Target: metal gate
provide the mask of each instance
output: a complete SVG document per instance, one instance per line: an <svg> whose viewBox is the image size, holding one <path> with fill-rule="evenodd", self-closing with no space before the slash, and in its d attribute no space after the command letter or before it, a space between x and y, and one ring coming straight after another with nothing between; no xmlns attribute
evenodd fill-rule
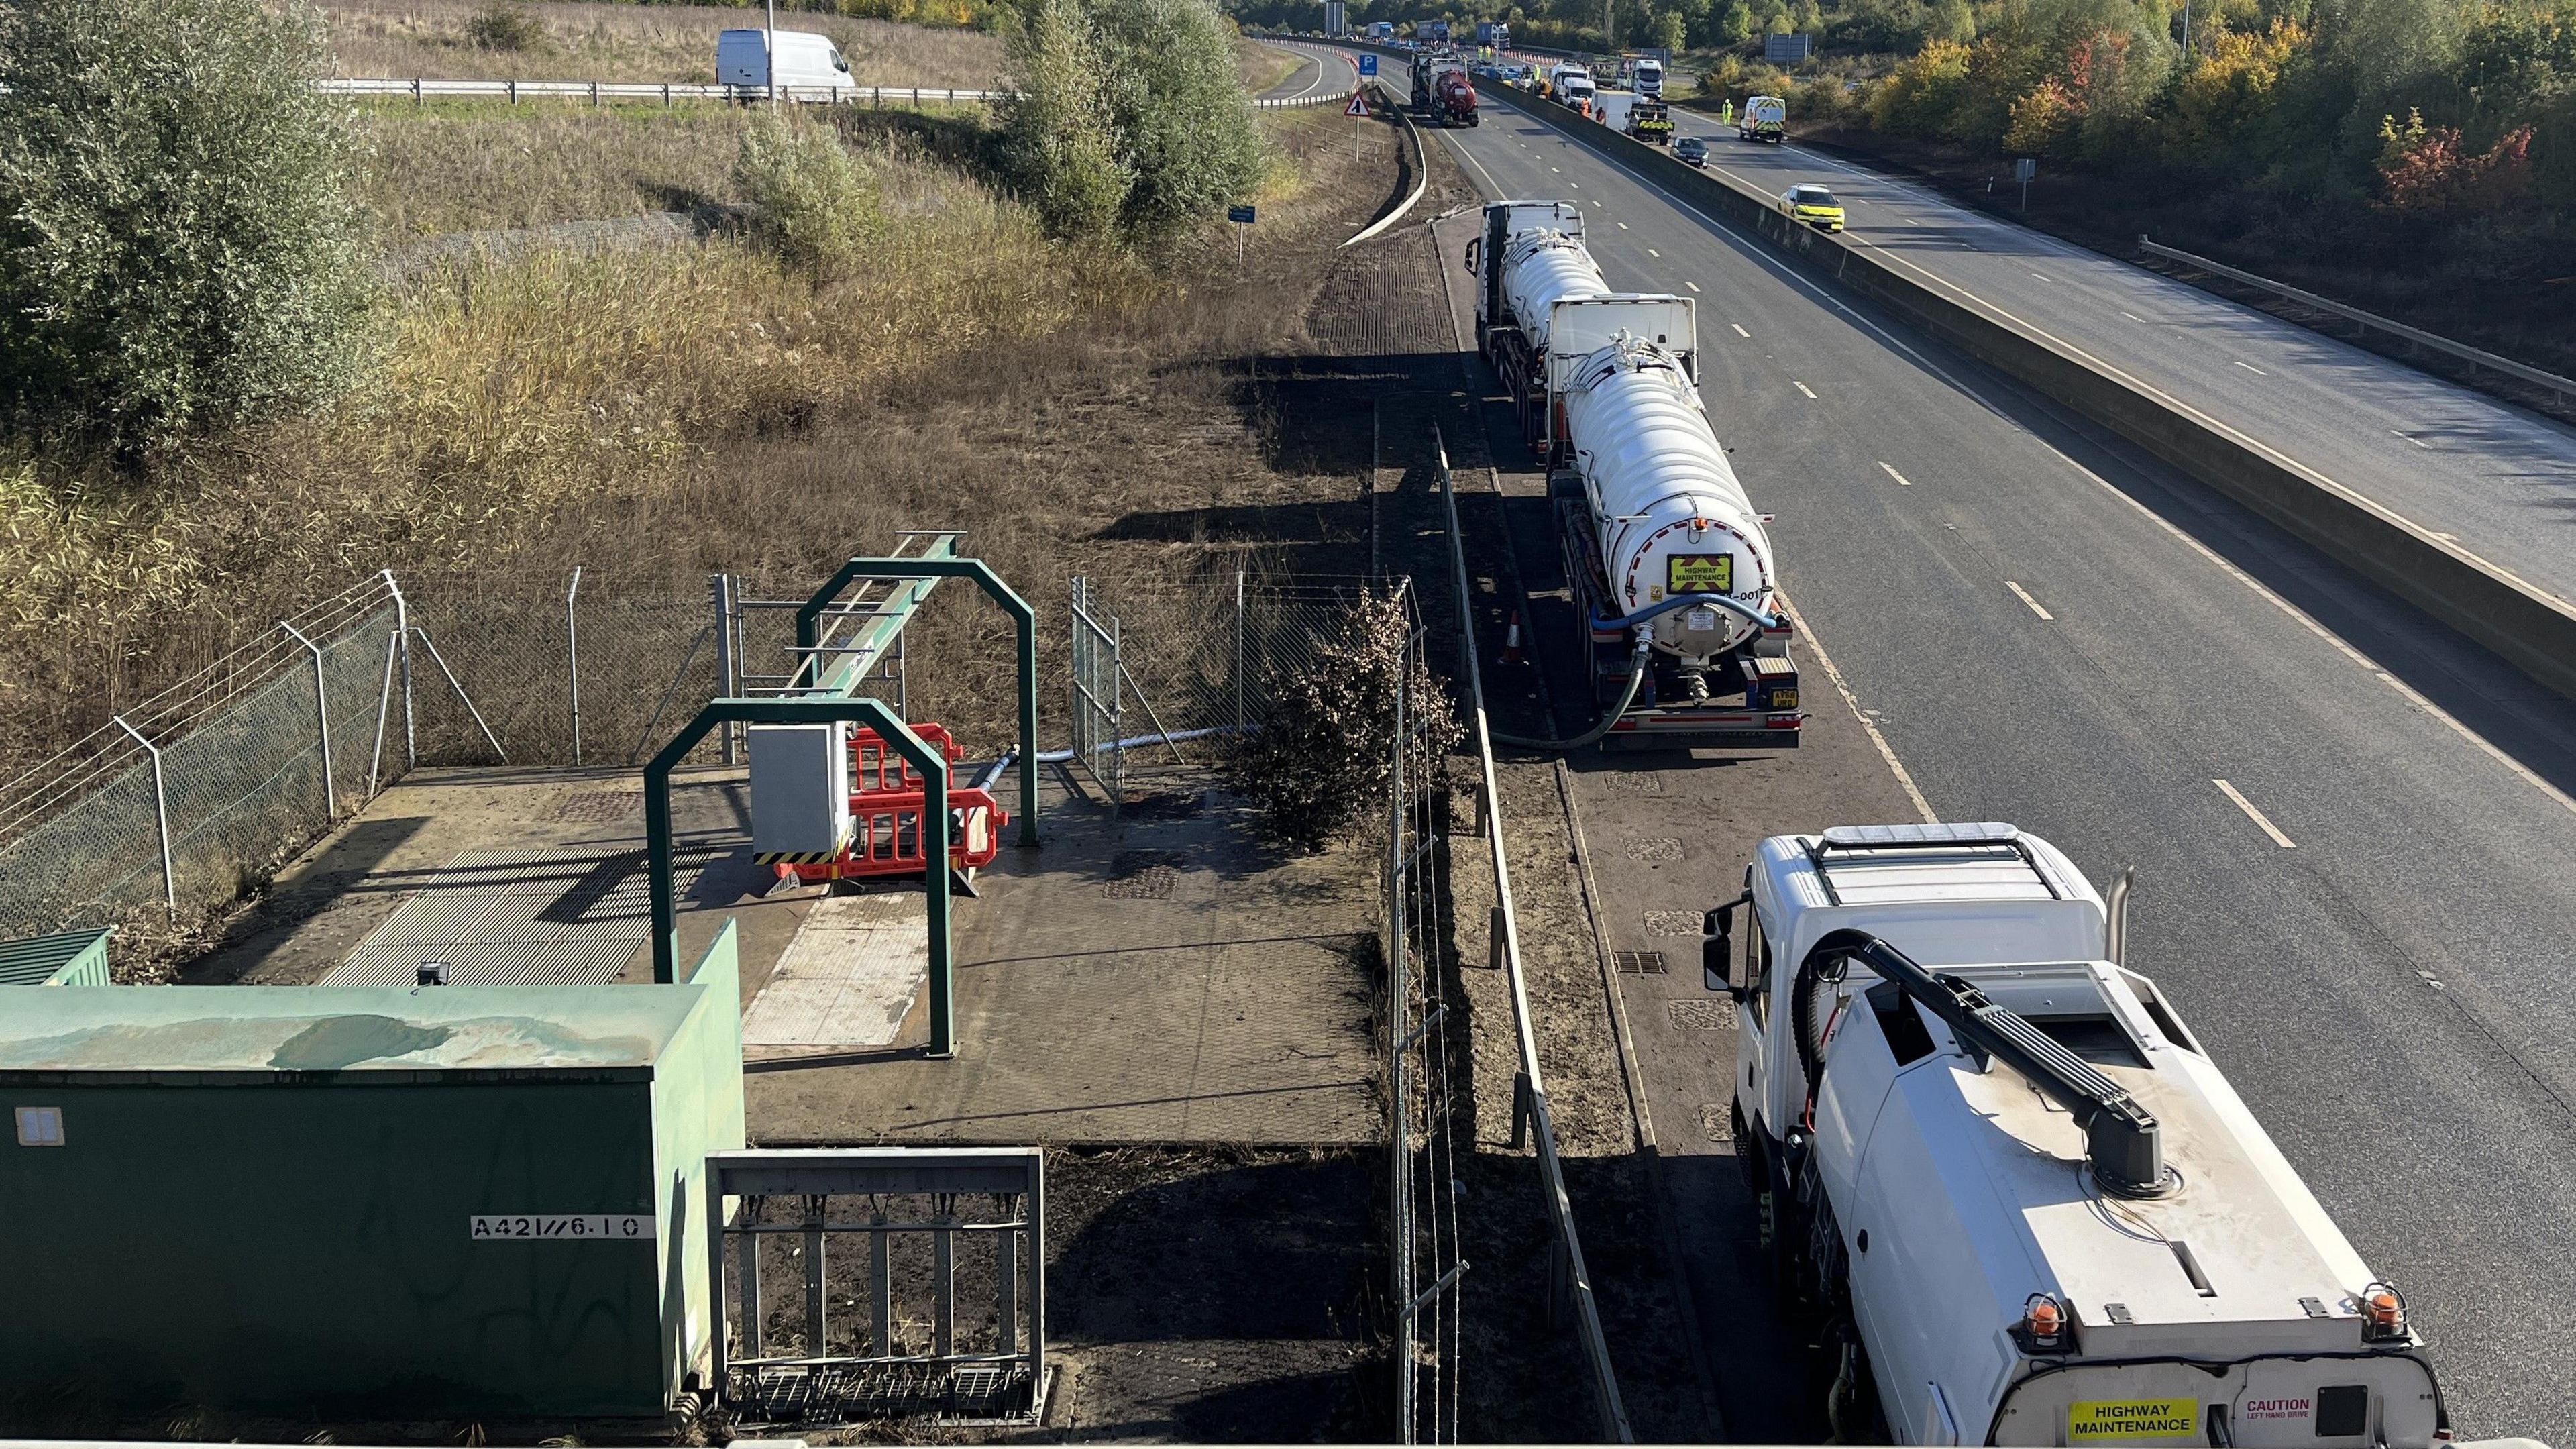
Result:
<svg viewBox="0 0 2576 1449"><path fill-rule="evenodd" d="M814 1423L925 1415L976 1421L1032 1422L1042 1413L1047 1372L1042 1151L1032 1148L749 1149L708 1155L706 1184L711 1237L711 1298L716 1314L714 1383L738 1423ZM864 1234L864 1259L843 1261L830 1248ZM834 1300L865 1312L833 1314Z"/></svg>
<svg viewBox="0 0 2576 1449"><path fill-rule="evenodd" d="M1084 765L1115 810L1122 802L1122 723L1123 701L1120 623L1114 615L1104 618L1097 613L1090 579L1078 575L1071 580L1072 747L1074 758Z"/></svg>

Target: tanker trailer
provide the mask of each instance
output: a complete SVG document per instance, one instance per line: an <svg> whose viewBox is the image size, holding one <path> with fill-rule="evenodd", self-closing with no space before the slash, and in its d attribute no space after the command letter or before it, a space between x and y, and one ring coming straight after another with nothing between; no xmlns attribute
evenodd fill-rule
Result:
<svg viewBox="0 0 2576 1449"><path fill-rule="evenodd" d="M1603 717L1596 737L1607 747L1795 747L1803 724L1796 671L1786 654L1790 625L1776 605L1769 543L1702 411L1695 387L1695 306L1685 297L1612 293L1583 244L1581 212L1567 202L1505 201L1484 208L1485 232L1467 248L1467 268L1478 277L1478 342L1512 397L1527 442L1551 478L1577 611L1574 628Z"/></svg>
<svg viewBox="0 0 2576 1449"><path fill-rule="evenodd" d="M1576 364L1560 391L1570 445L1570 476L1552 476L1565 573L1583 633L1588 674L1597 704L1613 716L1600 740L1605 748L1796 747L1804 724L1797 673L1787 654L1791 627L1776 598L1771 541L1707 420L1683 350L1623 333Z"/></svg>
<svg viewBox="0 0 2576 1449"><path fill-rule="evenodd" d="M2261 1449L2431 1449L2452 1437L2431 1361L2399 1291L2365 1264L2154 981L2124 966L2126 878L2106 903L2064 852L2007 823L1843 827L1763 840L1746 868L1744 893L1707 914L1702 960L1707 984L1739 1002L1733 1116L1735 1155L1753 1188L1766 1256L1839 1443L2028 1445L2159 1444Z"/></svg>

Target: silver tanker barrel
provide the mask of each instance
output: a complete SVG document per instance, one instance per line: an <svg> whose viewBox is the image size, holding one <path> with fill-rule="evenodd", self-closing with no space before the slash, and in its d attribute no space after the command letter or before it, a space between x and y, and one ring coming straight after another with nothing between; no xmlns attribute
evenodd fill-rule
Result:
<svg viewBox="0 0 2576 1449"><path fill-rule="evenodd" d="M1677 356L1650 342L1623 336L1575 366L1564 399L1577 475L1583 484L1613 617L1632 617L1686 596L1703 601L1658 614L1644 623L1656 649L1703 666L1757 634L1773 613L1771 547L1761 522L1706 417L1696 388Z"/></svg>

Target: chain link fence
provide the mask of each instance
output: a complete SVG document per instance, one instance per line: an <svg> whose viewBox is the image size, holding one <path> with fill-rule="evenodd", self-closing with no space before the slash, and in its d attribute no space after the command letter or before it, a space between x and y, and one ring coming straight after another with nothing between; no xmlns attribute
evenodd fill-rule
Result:
<svg viewBox="0 0 2576 1449"><path fill-rule="evenodd" d="M285 620L0 788L0 938L99 926L158 915L168 921L228 901L285 855L360 806L402 765L403 601L390 575L380 575Z"/></svg>

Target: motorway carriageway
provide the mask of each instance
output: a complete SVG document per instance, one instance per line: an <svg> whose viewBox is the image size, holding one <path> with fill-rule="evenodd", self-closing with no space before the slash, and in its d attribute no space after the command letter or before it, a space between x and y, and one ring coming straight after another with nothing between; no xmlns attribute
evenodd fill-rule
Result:
<svg viewBox="0 0 2576 1449"><path fill-rule="evenodd" d="M2576 708L2221 496L1800 271L1745 234L1490 100L1480 128L1434 132L1485 196L1575 200L1612 286L1697 297L1703 396L1757 507L1773 510L1782 577L1808 637L1798 647L1815 709L1839 710L1819 644L1906 787L1944 820L2009 820L2058 842L2105 888L2125 864L2139 868L2129 963L2159 980L2371 1266L2398 1282L2429 1339L2462 1437L2525 1433L2565 1445L2576 1435L2576 1373L2568 1370L2563 1328L2576 1297L2576 870ZM2332 343L2309 339L2245 356L2279 385L2324 393L2353 371ZM1657 1100L1723 1100L1724 1077L1648 1086ZM1702 866L1708 903L1734 893L1736 862ZM1439 232L1443 264L1455 268L1471 228L1459 220ZM1901 194L1822 171L1849 198ZM2066 274L2069 260L2033 238L2020 252ZM2256 338L2274 324L2249 312L2226 336ZM1717 1150L1665 1130L1664 1152Z"/></svg>
<svg viewBox="0 0 2576 1449"><path fill-rule="evenodd" d="M1949 202L1923 186L1900 182L1803 148L1742 142L1732 128L1676 107L1677 132L1710 140L1711 168L1773 198L1798 182L1829 185L1845 203L1847 234L1939 291L2146 384L2567 602L2576 603L2576 429L2166 277Z"/></svg>

